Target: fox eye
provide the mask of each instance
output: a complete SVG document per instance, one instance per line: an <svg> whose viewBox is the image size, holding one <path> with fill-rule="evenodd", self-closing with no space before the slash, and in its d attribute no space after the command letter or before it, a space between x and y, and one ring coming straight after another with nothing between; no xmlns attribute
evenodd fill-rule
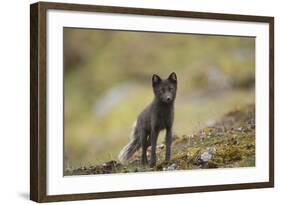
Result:
<svg viewBox="0 0 281 205"><path fill-rule="evenodd" d="M168 91L173 91L174 88L172 87L167 88L170 90Z"/></svg>

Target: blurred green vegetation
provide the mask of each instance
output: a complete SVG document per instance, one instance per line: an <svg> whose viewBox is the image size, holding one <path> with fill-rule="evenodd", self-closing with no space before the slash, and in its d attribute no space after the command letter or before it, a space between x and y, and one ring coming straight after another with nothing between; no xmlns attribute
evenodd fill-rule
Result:
<svg viewBox="0 0 281 205"><path fill-rule="evenodd" d="M65 112L64 131L64 153L65 167L75 167L99 164L117 157L120 150L128 141L132 125L138 115L146 105L150 103L153 98L151 83L151 77L155 72L165 79L172 72L176 72L178 77L178 89L175 114L174 131L178 136L191 134L206 125L214 122L227 112L255 102L254 84L255 68L255 39L248 37L239 37L181 34L170 34L146 32L134 32L86 29L64 28L64 106Z"/></svg>

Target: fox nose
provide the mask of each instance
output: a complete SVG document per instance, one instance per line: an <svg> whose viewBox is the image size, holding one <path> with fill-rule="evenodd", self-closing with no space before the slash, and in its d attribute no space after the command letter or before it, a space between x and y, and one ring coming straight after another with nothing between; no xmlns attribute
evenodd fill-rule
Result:
<svg viewBox="0 0 281 205"><path fill-rule="evenodd" d="M168 103L171 99L171 97L168 96L167 99Z"/></svg>

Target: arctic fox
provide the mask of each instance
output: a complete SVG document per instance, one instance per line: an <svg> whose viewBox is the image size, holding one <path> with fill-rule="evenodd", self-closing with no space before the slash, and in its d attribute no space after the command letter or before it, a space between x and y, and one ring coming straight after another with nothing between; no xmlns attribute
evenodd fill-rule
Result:
<svg viewBox="0 0 281 205"><path fill-rule="evenodd" d="M165 160L168 161L170 160L171 151L172 135L172 129L174 117L174 104L176 96L177 88L177 78L176 73L172 72L167 79L163 80L155 73L152 77L152 85L154 94L154 98L152 102L140 113L133 127L132 133L131 140L121 151L118 157L121 162L125 162L140 148L142 148L142 152L141 163L144 165L148 163L147 156L147 148L151 145L151 152L150 167L154 167L156 164L156 148L158 135L161 130L166 129L166 135L165 139L166 145L166 151Z"/></svg>

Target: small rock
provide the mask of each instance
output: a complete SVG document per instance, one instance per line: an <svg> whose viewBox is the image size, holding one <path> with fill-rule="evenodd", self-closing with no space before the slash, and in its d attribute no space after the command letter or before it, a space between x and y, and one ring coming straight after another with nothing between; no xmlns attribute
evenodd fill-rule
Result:
<svg viewBox="0 0 281 205"><path fill-rule="evenodd" d="M215 147L210 147L209 149L208 147L208 152L213 155L214 153L215 155L216 149Z"/></svg>
<svg viewBox="0 0 281 205"><path fill-rule="evenodd" d="M240 127L236 129L239 131L243 131L241 130L244 128Z"/></svg>
<svg viewBox="0 0 281 205"><path fill-rule="evenodd" d="M157 148L160 149L164 149L165 147L165 145L163 144L157 145Z"/></svg>
<svg viewBox="0 0 281 205"><path fill-rule="evenodd" d="M204 162L208 162L212 157L212 154L210 153L208 152L210 151L206 151L204 152L200 155L200 159Z"/></svg>
<svg viewBox="0 0 281 205"><path fill-rule="evenodd" d="M176 170L177 166L177 164L173 163L172 165L168 166L166 170L168 171L172 171Z"/></svg>

